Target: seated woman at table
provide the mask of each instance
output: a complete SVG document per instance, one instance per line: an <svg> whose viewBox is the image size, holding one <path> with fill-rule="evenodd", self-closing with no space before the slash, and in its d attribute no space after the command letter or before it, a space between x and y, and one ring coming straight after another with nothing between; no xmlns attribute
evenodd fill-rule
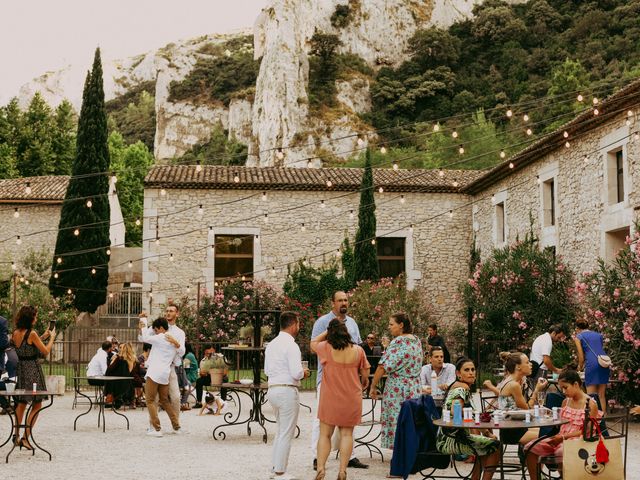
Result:
<svg viewBox="0 0 640 480"><path fill-rule="evenodd" d="M140 367L132 346L130 343L121 344L119 354L113 356L111 363L107 369L106 376L132 377L133 381L123 380L119 380L106 382L105 389L105 396L112 395L115 408L120 408L123 404L135 406L135 388L141 388L143 384L143 378L140 374Z"/></svg>
<svg viewBox="0 0 640 480"><path fill-rule="evenodd" d="M534 440L525 446L527 467L532 479L539 478L539 467L538 461L539 457L555 456L557 463L561 463L563 452L563 441L573 438L581 438L585 417L585 410L588 406L590 418L599 418L603 415L598 409L595 400L586 394L582 389L582 381L578 373L573 370L565 370L559 374L558 385L565 397L560 412L560 418L567 420L569 422L562 425L558 434L540 441Z"/></svg>
<svg viewBox="0 0 640 480"><path fill-rule="evenodd" d="M381 448L393 449L396 426L402 402L421 395L420 373L422 365L423 353L420 339L412 334L413 327L409 318L405 313L396 313L390 317L388 327L393 339L382 356L370 386L369 396L373 399L378 399L377 385L386 372L387 378L384 388L381 410Z"/></svg>
<svg viewBox="0 0 640 480"><path fill-rule="evenodd" d="M55 328L51 331L47 329L41 338L33 329L37 321L37 309L32 306L22 306L14 319L15 329L11 338L11 344L15 347L15 351L18 357L16 389L32 391L34 384L39 391L46 390L46 385L44 375L38 360L40 356L45 357L49 355L53 346L56 335ZM13 437L14 443L22 448L33 450L28 440L43 402L47 398L43 396L25 397L15 397L17 404L15 411L17 420L16 431ZM22 422L26 406L29 401L33 402L29 416L26 421L27 426L22 438L18 440L19 426ZM48 338L47 345L42 342Z"/></svg>
<svg viewBox="0 0 640 480"><path fill-rule="evenodd" d="M472 480L479 480L481 471L484 467L497 465L499 460L499 442L490 430L486 430L476 433L464 428L441 428L438 433L436 443L437 450L441 453L455 455L478 455L478 459L472 472ZM447 390L442 410L450 408L453 418L453 404L457 402L463 407L472 407L472 394L470 388L476 381L476 369L473 361L465 357L460 357L456 362L456 380ZM484 470L482 480L490 480L494 474L494 469Z"/></svg>
<svg viewBox="0 0 640 480"><path fill-rule="evenodd" d="M534 392L528 402L524 397L522 387L527 378L532 372L532 365L527 356L520 352L501 352L500 357L504 364L506 376L497 386L498 396L498 409L506 411L520 409L526 410L532 408L537 398L539 392L544 390L548 385L546 380L541 378L536 383ZM505 429L500 431L501 440L506 444L525 444L538 437L539 429L523 429Z"/></svg>

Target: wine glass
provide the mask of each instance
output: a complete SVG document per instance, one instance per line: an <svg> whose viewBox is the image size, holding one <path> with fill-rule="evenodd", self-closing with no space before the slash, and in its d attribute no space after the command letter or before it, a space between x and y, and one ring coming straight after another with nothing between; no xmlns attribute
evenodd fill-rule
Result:
<svg viewBox="0 0 640 480"><path fill-rule="evenodd" d="M545 390L541 390L537 392L537 400L538 404L542 409L545 405L545 404L547 393Z"/></svg>

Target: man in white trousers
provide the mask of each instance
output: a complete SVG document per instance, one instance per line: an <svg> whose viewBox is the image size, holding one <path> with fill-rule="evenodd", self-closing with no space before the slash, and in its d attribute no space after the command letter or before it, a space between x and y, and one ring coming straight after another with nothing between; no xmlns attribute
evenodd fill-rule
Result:
<svg viewBox="0 0 640 480"><path fill-rule="evenodd" d="M291 442L294 437L299 411L299 389L301 379L309 376L309 369L303 369L300 348L294 341L299 332L300 326L298 315L294 312L281 312L280 319L280 331L278 336L267 345L265 352L265 362L264 369L268 379L268 387L267 398L274 410L277 427L277 431L274 441L272 455L271 479L292 480L296 478L287 473L288 460L291 447Z"/></svg>
<svg viewBox="0 0 640 480"><path fill-rule="evenodd" d="M358 326L354 319L347 315L348 305L348 297L344 291L336 291L332 296L332 310L327 314L321 317L314 323L312 331L311 338L314 338L326 331L331 320L336 318L344 322L350 335L351 339L356 345L360 345L362 342ZM314 470L317 470L317 446L320 430L320 420L316 417L313 422L311 441L311 449L314 457L313 464ZM360 461L355 455L354 449L352 449L352 454L347 466L354 468L368 468L368 466ZM318 364L316 384L316 397L318 402L319 401L322 378L322 365ZM316 413L317 411L317 402L316 403Z"/></svg>

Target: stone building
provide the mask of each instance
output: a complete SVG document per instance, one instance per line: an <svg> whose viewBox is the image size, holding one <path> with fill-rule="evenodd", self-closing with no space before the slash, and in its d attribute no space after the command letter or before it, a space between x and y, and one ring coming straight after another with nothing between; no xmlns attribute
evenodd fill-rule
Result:
<svg viewBox="0 0 640 480"><path fill-rule="evenodd" d="M347 234L352 241L356 231L362 169L333 168L315 169L267 167L177 166L155 166L146 177L144 215L143 270L143 291L151 291L155 310L169 298L185 294L188 286L193 295L198 282L212 292L215 281L237 275L263 279L279 287L284 283L288 266L304 258L316 266L334 256ZM374 169L377 227L377 243L381 268L384 276L405 272L409 288L419 285L426 287L437 317L450 322L459 316L459 305L454 298L457 286L467 275L467 258L471 235L471 210L465 206L468 198L458 190L478 177L479 171L446 171L442 177L434 170L404 170Z"/></svg>
<svg viewBox="0 0 640 480"><path fill-rule="evenodd" d="M640 80L629 85L489 171L444 171L444 177L434 170L373 170L376 195L379 260L384 274L406 273L409 288L419 285L426 288L437 321L450 324L462 318L462 306L456 293L467 277L469 252L474 237L484 259L497 247L505 246L532 231L545 247L553 248L577 272L595 268L598 258L611 259L634 228L634 219L640 207L640 193L633 188L640 180L636 164L640 156L639 124ZM143 291L152 291L155 310L169 298L180 295L200 283L210 291L216 280L244 273L247 278L262 278L279 287L284 283L287 266L304 257L316 265L335 254L346 234L353 240L357 224L357 212L362 169L326 169L195 166L155 166L146 177L143 259Z"/></svg>
<svg viewBox="0 0 640 480"><path fill-rule="evenodd" d="M0 245L0 258L7 271L14 261L18 271L25 256L30 251L49 251L52 256L55 248L61 211L70 176L40 176L0 180L0 223L4 231ZM109 200L111 212L110 241L113 246L123 246L125 229L119 202L115 190L115 186L113 182L110 186Z"/></svg>

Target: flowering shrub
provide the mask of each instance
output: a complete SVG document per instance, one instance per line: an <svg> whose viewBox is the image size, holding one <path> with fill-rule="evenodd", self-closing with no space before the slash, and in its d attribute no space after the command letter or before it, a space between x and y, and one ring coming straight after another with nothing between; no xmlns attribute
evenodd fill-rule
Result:
<svg viewBox="0 0 640 480"><path fill-rule="evenodd" d="M427 296L423 289L419 288L407 291L404 276L396 279L384 278L377 282L365 281L358 282L355 288L347 292L349 299L349 315L355 319L363 337L370 332L374 332L379 336L388 335L388 318L395 313L402 312L407 313L413 324L415 336L425 337L431 308L427 301ZM326 303L324 313L328 312L331 308L330 302Z"/></svg>
<svg viewBox="0 0 640 480"><path fill-rule="evenodd" d="M626 247L620 250L614 262L608 265L601 260L596 272L584 272L581 281L576 281L572 290L581 307L580 316L596 326L595 330L600 331L605 338L605 350L612 359L612 371L622 383L615 386L617 396L622 399L638 402L638 389L640 385L640 323L637 318L640 313L640 250L638 246L640 233L636 232L632 238L627 237Z"/></svg>
<svg viewBox="0 0 640 480"><path fill-rule="evenodd" d="M275 325L275 316L266 311L271 311L280 306L279 295L273 287L262 281L244 282L237 280L232 280L220 284L212 294L203 294L200 298L200 308L198 313L194 300L184 297L179 300L180 312L180 325L184 329L188 339L194 341L207 341L220 342L236 340L241 327L252 324L250 313L256 310L262 311L261 315L263 324L272 327L272 332Z"/></svg>
<svg viewBox="0 0 640 480"><path fill-rule="evenodd" d="M560 258L556 257L550 250L540 249L536 240L528 236L525 240L504 248L494 250L491 256L484 262L478 262L463 289L465 304L472 309L476 338L480 344L487 342L501 342L503 349L514 348L529 350L534 338L555 323L567 324L574 320L576 307L569 289L573 282L573 275Z"/></svg>

